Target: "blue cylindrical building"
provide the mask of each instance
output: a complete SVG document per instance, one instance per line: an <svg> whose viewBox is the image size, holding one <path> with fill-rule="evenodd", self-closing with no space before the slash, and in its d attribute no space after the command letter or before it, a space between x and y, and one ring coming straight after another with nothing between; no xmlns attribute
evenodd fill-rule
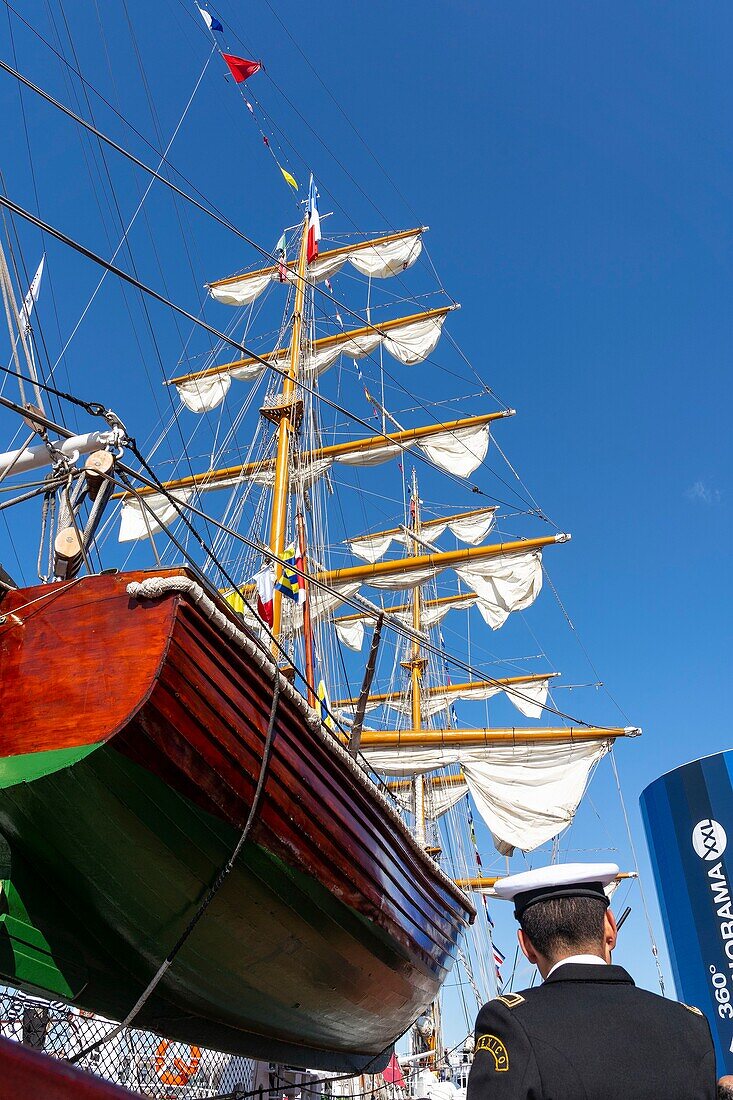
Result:
<svg viewBox="0 0 733 1100"><path fill-rule="evenodd" d="M715 1043L720 1074L733 1073L733 749L690 762L658 778L643 791L640 801L678 997L704 1011L710 1022Z"/></svg>

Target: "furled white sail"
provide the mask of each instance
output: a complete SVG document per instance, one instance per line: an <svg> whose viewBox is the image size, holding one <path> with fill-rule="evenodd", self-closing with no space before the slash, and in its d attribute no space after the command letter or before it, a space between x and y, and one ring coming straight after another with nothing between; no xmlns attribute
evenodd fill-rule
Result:
<svg viewBox="0 0 733 1100"><path fill-rule="evenodd" d="M369 355L381 344L395 358L404 365L414 365L423 361L431 354L440 338L442 327L450 307L406 318L389 321L376 328L357 329L316 340L304 360L303 369L306 376L320 375L330 368L342 354L357 360ZM206 412L218 406L225 398L232 378L247 382L258 381L268 365L284 368L291 352L287 347L263 355L262 361L253 358L235 360L198 375L188 375L174 381L180 397L192 412ZM216 379L228 379L218 386L214 385Z"/></svg>
<svg viewBox="0 0 733 1100"><path fill-rule="evenodd" d="M442 326L445 320L445 316L415 322L393 329L383 340L384 348L395 358L404 365L410 366L424 361L434 350L440 338Z"/></svg>
<svg viewBox="0 0 733 1100"><path fill-rule="evenodd" d="M497 846L531 850L548 841L571 823L586 787L591 769L609 749L608 741L544 744L471 748L452 747L434 748L404 746L397 748L362 749L371 767L384 774L395 775L424 774L452 764L461 764L469 790L482 817L491 831Z"/></svg>
<svg viewBox="0 0 733 1100"><path fill-rule="evenodd" d="M291 471L289 487L291 494L311 486L326 472L331 468L332 461L327 458L312 461ZM273 466L268 466L244 475L243 479L265 488L271 489L274 485L275 479L275 471Z"/></svg>
<svg viewBox="0 0 733 1100"><path fill-rule="evenodd" d="M383 463L405 451L416 442L419 447L459 432L463 428L450 428L446 430L436 427L416 441L410 437L410 431L394 433L390 438L399 437L399 442L382 442L382 436L300 454L300 464L291 475L291 491L312 484L329 470L334 462L346 465L367 467ZM230 487L248 481L270 489L274 482L274 461L269 458L261 461L215 471L196 477L196 491L202 493ZM133 516L139 514L139 505L135 513L134 501L130 506L133 510L128 512L128 500L123 507L125 541L147 536L147 529L133 522ZM170 487L175 494L180 492L177 482L171 482ZM408 585L388 584L383 587L412 587ZM181 495L179 499L184 504L190 497ZM484 427L488 437L488 422Z"/></svg>
<svg viewBox="0 0 733 1100"><path fill-rule="evenodd" d="M514 691L505 690L507 696L513 704L526 718L538 718L542 716L543 708L546 702L549 689L549 679L531 681L523 684L516 685Z"/></svg>
<svg viewBox="0 0 733 1100"><path fill-rule="evenodd" d="M481 511L472 516L468 516L450 521L448 525L452 533L461 541L470 545L477 545L483 540L493 527L495 519L496 508L492 507Z"/></svg>
<svg viewBox="0 0 733 1100"><path fill-rule="evenodd" d="M442 622L449 611L466 609L474 605L477 599L475 593L455 597L453 600L427 601L423 603L421 614L421 625L424 630L428 630ZM343 643L356 651L361 651L364 635L364 626L374 627L376 616L365 613L357 618L350 618L344 621L336 620L335 624L338 636ZM385 608L385 614L394 618L407 627L412 628L412 609L402 605L395 609ZM352 630L348 628L357 623L361 626L362 630Z"/></svg>
<svg viewBox="0 0 733 1100"><path fill-rule="evenodd" d="M542 552L538 548L528 551L517 551L478 562L456 567L456 573L466 585L475 590L478 596L478 607L487 624L496 630L504 623L511 612L524 609L531 605L540 593L542 586Z"/></svg>
<svg viewBox="0 0 733 1100"><path fill-rule="evenodd" d="M513 551L479 560L471 561L469 565L452 566L463 581L477 591L476 603L486 621L495 629L501 626L511 612L529 607L539 593L542 584L541 561L541 549ZM363 579L363 585L389 590L409 590L422 585L435 578L446 567L435 561L418 569L406 569L404 559L394 561L394 568Z"/></svg>
<svg viewBox="0 0 733 1100"><path fill-rule="evenodd" d="M333 342L319 348L317 341L314 346L312 354L305 359L304 369L308 372L320 375L332 365L342 354L354 359L359 359L368 355L379 346L381 339L380 333L369 332L355 335L344 334L344 338Z"/></svg>
<svg viewBox="0 0 733 1100"><path fill-rule="evenodd" d="M309 281L316 283L331 278L341 270L348 257L338 249L336 255L326 252L313 261L308 268L308 275ZM295 281L293 276L291 281Z"/></svg>
<svg viewBox="0 0 733 1100"><path fill-rule="evenodd" d="M464 428L422 442L421 446L431 461L442 469L451 471L458 476L467 477L482 463L487 454L489 443L489 432L487 426L478 425Z"/></svg>
<svg viewBox="0 0 733 1100"><path fill-rule="evenodd" d="M266 271L243 275L242 278L230 280L221 286L211 285L209 289L211 296L220 303L239 307L249 305L259 297L270 283L278 278L277 269L273 268Z"/></svg>
<svg viewBox="0 0 733 1100"><path fill-rule="evenodd" d="M342 643L355 652L360 652L362 648L364 636L364 621L357 619L340 623L336 621L335 625L337 636Z"/></svg>
<svg viewBox="0 0 733 1100"><path fill-rule="evenodd" d="M180 398L189 410L196 413L202 413L212 410L222 403L230 389L232 377L230 373L203 375L177 385L177 390Z"/></svg>
<svg viewBox="0 0 733 1100"><path fill-rule="evenodd" d="M480 686L467 686L463 691L430 692L423 698L421 706L423 717L427 718L447 709L457 701L477 701L488 700L503 691L516 708L525 716L531 718L540 718L546 701L549 687L549 679L533 680L527 682L508 685L487 683ZM406 714L410 713L410 702L400 698L386 703L390 708Z"/></svg>
<svg viewBox="0 0 733 1100"><path fill-rule="evenodd" d="M477 598L474 593L470 595L458 596L452 600L431 606L428 601L423 606L421 613L421 624L424 629L428 630L441 623L450 610L463 610L473 606ZM407 626L411 621L407 612L403 612L399 616Z"/></svg>
<svg viewBox="0 0 733 1100"><path fill-rule="evenodd" d="M348 259L351 265L360 273L371 278L388 278L401 273L413 265L422 251L422 242L421 233L417 232L415 234L401 239L370 246L349 254Z"/></svg>
<svg viewBox="0 0 733 1100"><path fill-rule="evenodd" d="M351 452L347 452L339 455L336 461L342 464L352 466L369 466L378 465L397 457L401 452L409 449L410 444L385 444L381 446L362 450L356 449Z"/></svg>
<svg viewBox="0 0 733 1100"><path fill-rule="evenodd" d="M174 522L178 515L178 509L164 494L156 493L144 496L145 506L141 502L141 498L131 497L124 501L121 511L120 529L118 538L120 542L125 542L148 538L153 534L157 533L170 523ZM186 505L190 500L194 490L179 490L171 494L180 505Z"/></svg>
<svg viewBox="0 0 733 1100"><path fill-rule="evenodd" d="M233 379L249 382L256 381L266 371L266 364L283 367L282 361L286 356L268 354L270 355L263 356L264 363L257 360L242 360L228 372Z"/></svg>
<svg viewBox="0 0 733 1100"><path fill-rule="evenodd" d="M430 566L409 571L400 570L393 573L385 573L365 579L363 583L373 587L389 590L410 590L426 583L437 575L439 569Z"/></svg>
<svg viewBox="0 0 733 1100"><path fill-rule="evenodd" d="M448 528L460 540L470 545L476 545L487 535L493 526L495 517L495 506L467 516L462 516L424 523L421 529L422 536L429 541L436 541ZM373 563L383 557L390 547L393 541L406 545L412 541L409 534L400 530L392 530L349 540L348 545L352 552L363 560Z"/></svg>
<svg viewBox="0 0 733 1100"><path fill-rule="evenodd" d="M398 274L412 266L422 251L422 229L416 229L397 239L368 242L356 242L350 246L322 253L308 268L308 280L316 283L332 277L348 262L360 273L372 278L388 278ZM276 266L259 271L246 273L241 276L215 282L209 285L209 291L212 297L220 303L239 307L249 305L258 298L271 283L281 281L280 267ZM285 281L291 282L295 279L291 264L285 269Z"/></svg>
<svg viewBox="0 0 733 1100"><path fill-rule="evenodd" d="M468 792L468 786L466 782L440 783L440 776L436 776L425 793L425 803L426 815L432 820L438 819L460 801ZM413 809L413 795L411 789L407 787L393 792L393 795L402 808L409 812Z"/></svg>
<svg viewBox="0 0 733 1100"><path fill-rule="evenodd" d="M427 810L432 818L438 818L448 811L462 799L469 792L467 783L461 783L441 784L438 776L437 781L431 785L431 789L427 796Z"/></svg>
<svg viewBox="0 0 733 1100"><path fill-rule="evenodd" d="M362 450L355 447L354 451L339 455L335 461L347 465L370 466L383 463L410 449L415 444L426 452L434 463L442 469L463 476L469 476L481 463L488 447L489 437L489 425L485 424L469 429L472 434L467 442L464 436L465 429L439 430L414 442L410 441L399 444L387 444ZM482 438L484 443L477 444L476 440ZM461 459L456 458L457 453L462 455Z"/></svg>
<svg viewBox="0 0 733 1100"><path fill-rule="evenodd" d="M373 563L382 558L389 549L394 539L398 539L400 535L390 533L368 536L348 541L349 548L353 554L365 561Z"/></svg>

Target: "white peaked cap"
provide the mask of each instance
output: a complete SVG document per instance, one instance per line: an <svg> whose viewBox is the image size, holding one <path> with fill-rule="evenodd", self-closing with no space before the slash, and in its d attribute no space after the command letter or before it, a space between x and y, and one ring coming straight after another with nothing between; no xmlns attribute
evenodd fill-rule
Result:
<svg viewBox="0 0 733 1100"><path fill-rule="evenodd" d="M515 917L530 905L557 897L598 897L608 903L604 888L614 880L619 873L618 865L611 863L572 863L546 866L496 880L494 891L498 898L515 901Z"/></svg>

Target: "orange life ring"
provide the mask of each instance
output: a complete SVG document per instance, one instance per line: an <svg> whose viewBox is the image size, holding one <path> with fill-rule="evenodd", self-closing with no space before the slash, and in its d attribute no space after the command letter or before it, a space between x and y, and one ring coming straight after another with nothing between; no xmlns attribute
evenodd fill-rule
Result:
<svg viewBox="0 0 733 1100"><path fill-rule="evenodd" d="M190 1055L188 1061L178 1055L173 1058L173 1067L166 1067L166 1053L170 1045L168 1040L162 1039L157 1048L154 1063L154 1068L162 1083L166 1085L183 1086L196 1074L201 1060L201 1049L197 1046L190 1046Z"/></svg>

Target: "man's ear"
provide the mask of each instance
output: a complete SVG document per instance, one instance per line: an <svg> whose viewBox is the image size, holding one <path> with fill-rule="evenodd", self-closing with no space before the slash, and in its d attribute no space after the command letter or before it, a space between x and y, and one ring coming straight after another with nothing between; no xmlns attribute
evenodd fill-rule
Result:
<svg viewBox="0 0 733 1100"><path fill-rule="evenodd" d="M522 929L517 929L518 942L523 953L530 963L536 966L538 965L539 957L531 942Z"/></svg>
<svg viewBox="0 0 733 1100"><path fill-rule="evenodd" d="M606 908L604 923L604 942L609 952L612 952L616 946L618 931L614 915L610 908Z"/></svg>

